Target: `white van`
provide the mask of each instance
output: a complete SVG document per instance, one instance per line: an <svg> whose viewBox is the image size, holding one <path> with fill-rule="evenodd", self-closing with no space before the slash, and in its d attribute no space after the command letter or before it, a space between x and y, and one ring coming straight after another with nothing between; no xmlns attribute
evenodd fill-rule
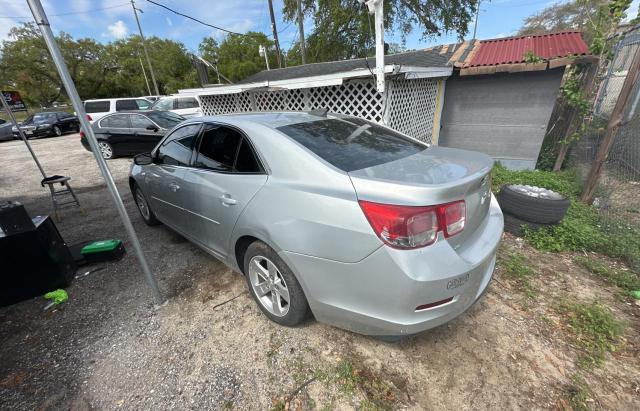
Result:
<svg viewBox="0 0 640 411"><path fill-rule="evenodd" d="M145 110L150 109L153 103L145 98L114 98L112 99L98 99L86 100L84 103L85 110L88 116L88 120L92 123L108 114L120 111L141 110Z"/></svg>
<svg viewBox="0 0 640 411"><path fill-rule="evenodd" d="M152 109L162 111L170 111L181 116L186 118L202 116L203 114L201 109L199 100L194 96L183 96L177 95L175 96L168 96L159 98L153 105Z"/></svg>

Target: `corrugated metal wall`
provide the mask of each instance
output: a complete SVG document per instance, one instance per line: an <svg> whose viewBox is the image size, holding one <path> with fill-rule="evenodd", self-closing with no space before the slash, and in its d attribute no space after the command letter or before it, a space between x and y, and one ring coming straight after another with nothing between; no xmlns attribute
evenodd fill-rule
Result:
<svg viewBox="0 0 640 411"><path fill-rule="evenodd" d="M564 69L556 69L544 71L451 77L447 80L439 145L483 152L502 162L505 166L516 169L533 169L537 160L549 119L554 106Z"/></svg>

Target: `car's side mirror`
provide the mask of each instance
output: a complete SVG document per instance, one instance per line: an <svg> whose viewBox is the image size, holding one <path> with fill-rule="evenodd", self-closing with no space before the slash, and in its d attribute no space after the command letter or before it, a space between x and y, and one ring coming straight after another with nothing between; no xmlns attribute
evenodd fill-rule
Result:
<svg viewBox="0 0 640 411"><path fill-rule="evenodd" d="M142 153L135 156L133 160L136 165L149 165L153 163L153 156L148 152L144 153Z"/></svg>
<svg viewBox="0 0 640 411"><path fill-rule="evenodd" d="M145 128L148 130L150 130L156 132L160 129L157 126L153 125L149 125Z"/></svg>

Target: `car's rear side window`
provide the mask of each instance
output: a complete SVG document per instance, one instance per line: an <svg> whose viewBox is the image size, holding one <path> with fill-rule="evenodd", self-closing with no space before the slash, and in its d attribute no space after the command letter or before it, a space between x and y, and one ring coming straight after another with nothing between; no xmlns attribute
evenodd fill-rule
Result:
<svg viewBox="0 0 640 411"><path fill-rule="evenodd" d="M116 103L116 108L115 106L116 111L134 110L138 110L139 108L136 100L132 99L126 99L124 100L117 100Z"/></svg>
<svg viewBox="0 0 640 411"><path fill-rule="evenodd" d="M426 146L388 129L358 118L346 118L342 119L330 119L299 123L276 128L321 158L339 169L348 172L386 163L410 156L425 150Z"/></svg>
<svg viewBox="0 0 640 411"><path fill-rule="evenodd" d="M109 112L110 110L110 101L95 101L91 102L85 102L85 109L86 113L92 113Z"/></svg>

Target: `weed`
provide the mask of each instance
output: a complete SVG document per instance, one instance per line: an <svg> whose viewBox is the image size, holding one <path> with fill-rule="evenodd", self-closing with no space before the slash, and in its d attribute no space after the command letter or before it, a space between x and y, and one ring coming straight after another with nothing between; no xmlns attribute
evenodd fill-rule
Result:
<svg viewBox="0 0 640 411"><path fill-rule="evenodd" d="M621 288L627 291L632 291L640 289L640 276L637 275L629 271L620 270L616 270L599 261L589 258L580 256L576 256L574 260L577 264Z"/></svg>
<svg viewBox="0 0 640 411"><path fill-rule="evenodd" d="M335 369L334 382L339 385L340 390L345 394L351 395L357 391L361 392L364 398L359 407L368 410L388 410L393 409L396 400L395 387L389 382L362 366L356 366L349 360L341 360Z"/></svg>
<svg viewBox="0 0 640 411"><path fill-rule="evenodd" d="M597 302L593 302L589 304L579 302L563 301L557 307L558 313L564 315L568 326L572 330L576 343L583 352L578 361L579 365L586 368L601 365L607 352L615 352L624 328L623 324L615 319L611 311L607 308Z"/></svg>
<svg viewBox="0 0 640 411"><path fill-rule="evenodd" d="M518 285L519 289L523 291L528 298L535 298L535 290L532 284L531 280L535 273L531 266L531 264L525 256L515 251L508 251L504 253L499 253L498 262L499 266L504 270L505 277L513 281Z"/></svg>
<svg viewBox="0 0 640 411"><path fill-rule="evenodd" d="M276 400L278 401L274 400L272 406L271 411L285 411L286 407L286 404L284 400L282 399L280 399Z"/></svg>
<svg viewBox="0 0 640 411"><path fill-rule="evenodd" d="M585 401L589 398L590 392L589 388L585 380L578 374L573 374L571 377L571 383L567 387L567 391L569 403L571 407L574 411L584 411L588 410L588 408Z"/></svg>
<svg viewBox="0 0 640 411"><path fill-rule="evenodd" d="M269 347L266 353L267 363L271 365L274 361L277 354L279 350L283 344L283 342L274 331L270 335Z"/></svg>

